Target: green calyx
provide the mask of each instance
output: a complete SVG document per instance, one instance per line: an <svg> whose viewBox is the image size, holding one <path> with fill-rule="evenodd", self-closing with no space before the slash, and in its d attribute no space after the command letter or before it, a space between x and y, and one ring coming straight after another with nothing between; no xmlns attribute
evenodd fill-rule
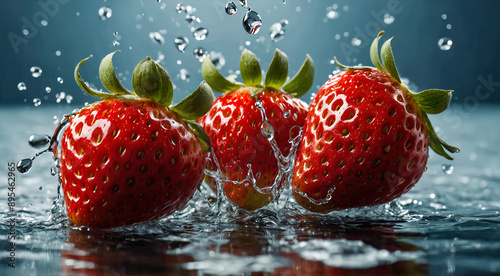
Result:
<svg viewBox="0 0 500 276"><path fill-rule="evenodd" d="M417 93L413 93L403 86L396 66L391 45L392 38L385 41L380 50L380 57L378 46L380 37L386 32L381 31L373 41L370 48L370 57L372 62L375 67L363 66L354 66L350 67L341 64L334 58L337 65L343 70L366 70L377 69L389 73L403 88L406 93L406 95L415 100L422 111L424 120L428 131L430 147L438 154L452 161L453 159L446 151L453 153L458 153L461 149L449 145L438 137L427 115L428 114L438 114L446 110L450 103L453 90L431 89L425 90Z"/></svg>
<svg viewBox="0 0 500 276"><path fill-rule="evenodd" d="M308 54L298 73L287 82L288 74L288 56L277 48L275 52L274 56L264 77L264 83L262 84L263 77L261 67L255 54L246 49L242 53L240 61L240 70L243 83L236 82L225 77L220 74L208 56L203 63L201 71L204 78L213 90L224 93L238 89L242 87L249 87L252 96L256 95L265 89L281 89L295 97L299 97L305 94L309 90L312 85L314 76L314 62Z"/></svg>
<svg viewBox="0 0 500 276"><path fill-rule="evenodd" d="M206 82L202 82L197 89L183 100L175 105L171 105L173 100L173 85L167 72L164 68L149 57L139 63L135 68L132 75L132 82L133 92L126 90L120 83L115 73L112 58L115 53L120 51L115 51L102 59L99 69L99 75L102 83L109 92L99 91L88 86L80 76L79 69L89 58L84 59L77 64L74 72L74 76L77 83L84 91L93 96L104 99L111 99L111 98L136 100L143 99L148 99L167 107L182 117L187 124L197 136L204 150L208 152L211 147L210 140L201 126L193 121L202 116L209 111L215 98L211 88Z"/></svg>

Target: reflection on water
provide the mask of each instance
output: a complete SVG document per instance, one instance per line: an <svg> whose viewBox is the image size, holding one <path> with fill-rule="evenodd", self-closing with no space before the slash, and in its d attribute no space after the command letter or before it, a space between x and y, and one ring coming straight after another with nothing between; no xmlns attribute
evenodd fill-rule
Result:
<svg viewBox="0 0 500 276"><path fill-rule="evenodd" d="M469 274L494 275L500 273L500 199L499 148L500 129L493 129L477 137L478 129L488 129L500 115L498 109L485 107L471 115L472 120L463 122L460 128L452 129L455 135L447 140L461 146L462 151L455 161L445 164L438 156L431 155L427 170L420 182L401 199L382 206L318 215L305 212L293 202L293 198L277 213L267 209L253 214L236 210L229 206L223 206L221 213L214 213L204 196L198 193L185 209L161 221L108 230L77 228L68 223L60 202L53 206L53 202L57 197L57 178L49 173L54 161L50 154L38 156L29 174L16 174L16 269L9 268L6 264L10 242L7 237L10 230L5 201L7 194L6 185L0 188L0 275L48 275L64 273L68 275L112 275L116 274L175 275L225 274L236 275L327 275L360 273L374 275ZM70 113L73 108L49 107L39 106L36 117L22 108L0 108L0 128L7 131L0 132L2 158L1 175L7 175L7 163L33 155L36 150L28 146L28 138L34 133L51 133L53 116ZM451 132L446 123L434 117L445 135ZM451 165L455 169L443 171L442 166Z"/></svg>

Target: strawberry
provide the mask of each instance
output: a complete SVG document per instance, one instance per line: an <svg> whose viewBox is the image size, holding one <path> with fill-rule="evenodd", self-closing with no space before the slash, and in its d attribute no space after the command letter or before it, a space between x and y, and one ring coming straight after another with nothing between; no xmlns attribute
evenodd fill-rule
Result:
<svg viewBox="0 0 500 276"><path fill-rule="evenodd" d="M221 185L227 198L231 202L246 210L253 210L263 207L276 198L282 188L286 178L279 174L280 169L271 144L275 142L282 156L288 156L292 148L289 140L299 135L300 129L304 124L307 113L307 106L304 102L297 98L307 92L312 84L314 72L313 60L308 56L298 73L284 86L288 72L288 58L284 53L277 49L273 59L265 76L264 85L262 85L262 75L259 63L253 53L247 50L243 51L240 63L241 75L244 83L236 83L223 77L207 57L202 66L202 75L213 90L223 92L223 95L216 99L210 111L198 120L205 130L212 142L213 152L211 159L211 168L215 170L217 166L217 162L223 177ZM209 178L208 181L212 188L217 189L214 178Z"/></svg>
<svg viewBox="0 0 500 276"><path fill-rule="evenodd" d="M349 68L336 62L344 71L328 80L320 89L310 105L306 124L296 160L292 184L295 200L307 210L326 213L335 210L386 203L404 194L415 185L425 171L428 155L428 146L447 159L452 159L443 148L451 152L459 152L458 148L453 147L438 138L427 115L440 113L448 107L452 91L432 89L413 94L401 82L395 64L389 40L383 44L381 51L382 64L378 52L378 41L382 31L373 42L370 51L371 59L376 68L358 66Z"/></svg>
<svg viewBox="0 0 500 276"><path fill-rule="evenodd" d="M184 205L193 195L198 184L203 180L209 141L201 127L193 121L208 111L214 99L212 91L205 82L199 88L184 100L176 105L169 107L173 97L173 86L166 71L149 57L137 65L133 73L133 84L134 92L130 92L121 86L114 72L111 53L102 60L100 70L101 82L112 94L93 90L85 84L78 73L79 68L87 59L82 60L75 69L75 78L80 87L91 95L102 98L102 100L83 108L70 116L68 126L63 134L60 147L60 173L68 218L74 224L102 228L122 226L161 218L172 213Z"/></svg>

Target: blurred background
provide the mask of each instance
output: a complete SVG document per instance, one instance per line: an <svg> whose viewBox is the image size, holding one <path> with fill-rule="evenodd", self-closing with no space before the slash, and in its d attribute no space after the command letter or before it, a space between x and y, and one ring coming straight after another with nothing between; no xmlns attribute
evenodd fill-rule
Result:
<svg viewBox="0 0 500 276"><path fill-rule="evenodd" d="M484 104L500 104L500 53L499 49L500 35L498 13L500 1L473 1L458 0L436 1L397 0L377 1L270 0L264 1L248 0L248 7L260 16L262 24L257 33L251 35L245 31L242 21L247 11L238 1L234 1L236 12L232 15L225 12L226 0L203 1L113 0L77 1L73 0L3 0L0 19L0 77L0 105L23 105L29 108L50 105L79 105L97 100L80 90L73 78L74 66L85 57L92 57L81 69L83 79L98 89L103 88L98 78L98 67L101 59L110 52L121 50L114 58L117 74L125 87L131 89L132 72L136 64L147 56L157 60L169 73L176 87L174 102L178 102L197 87L202 80L200 73L201 62L208 53L223 75L238 74L240 52L246 47L260 58L262 68L266 71L276 47L288 54L290 62L289 75L294 75L309 53L315 62L316 72L313 88L302 98L308 103L311 96L329 77L336 68L332 61L334 56L344 64L369 64L369 44L380 30L386 30L383 40L394 36L393 47L399 72L413 89L441 88L455 90L453 103L460 113L474 111Z"/></svg>

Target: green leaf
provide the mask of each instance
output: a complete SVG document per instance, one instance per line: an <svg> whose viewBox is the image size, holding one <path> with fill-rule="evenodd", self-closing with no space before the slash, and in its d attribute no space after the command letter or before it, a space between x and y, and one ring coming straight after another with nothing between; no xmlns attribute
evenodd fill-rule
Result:
<svg viewBox="0 0 500 276"><path fill-rule="evenodd" d="M435 132L435 131L426 113L423 113L424 120L428 131L429 139L429 144L430 146L437 154L442 156L449 160L453 160L453 158L443 149L445 149L452 153L456 153L460 152L460 149L452 146L448 144L439 138Z"/></svg>
<svg viewBox="0 0 500 276"><path fill-rule="evenodd" d="M430 89L417 93L411 93L411 95L416 101L423 111L429 114L437 114L442 112L449 106L452 96L453 90Z"/></svg>
<svg viewBox="0 0 500 276"><path fill-rule="evenodd" d="M386 71L382 64L380 63L380 59L378 49L379 38L385 33L385 31L381 31L373 41L370 48L370 57L373 64L376 68L382 71Z"/></svg>
<svg viewBox="0 0 500 276"><path fill-rule="evenodd" d="M392 38L391 38L385 42L382 46L381 51L381 56L383 65L388 73L399 83L401 83L400 77L396 67L392 50L391 43Z"/></svg>
<svg viewBox="0 0 500 276"><path fill-rule="evenodd" d="M305 94L311 87L313 82L314 76L314 63L311 57L307 55L305 60L301 67L294 77L283 87L283 90L295 97L299 97Z"/></svg>
<svg viewBox="0 0 500 276"><path fill-rule="evenodd" d="M288 74L288 59L287 55L278 49L276 49L274 55L273 59L266 73L265 79L264 83L265 87L269 87L277 89L281 88L286 81Z"/></svg>
<svg viewBox="0 0 500 276"><path fill-rule="evenodd" d="M116 51L109 54L104 58L102 60L100 64L99 70L99 74L102 84L112 93L121 95L124 94L131 94L131 92L124 88L120 83L115 73L114 68L112 61L113 55L120 51Z"/></svg>
<svg viewBox="0 0 500 276"><path fill-rule="evenodd" d="M158 64L149 57L139 63L135 68L132 77L132 83L134 91L138 96L152 100L166 106L170 105L173 99L173 85L167 72L163 67Z"/></svg>
<svg viewBox="0 0 500 276"><path fill-rule="evenodd" d="M246 49L242 52L240 62L240 66L241 76L245 85L250 86L260 86L262 81L262 75L261 68L255 54L250 51Z"/></svg>
<svg viewBox="0 0 500 276"><path fill-rule="evenodd" d="M169 107L178 114L185 119L190 120L195 120L199 118L209 111L212 106L213 102L215 98L211 88L204 80L197 89L176 105Z"/></svg>
<svg viewBox="0 0 500 276"><path fill-rule="evenodd" d="M203 77L210 86L214 91L223 92L221 93L232 91L238 89L244 85L238 83L232 82L223 77L218 71L212 62L209 56L207 56L204 61L202 65L201 72Z"/></svg>
<svg viewBox="0 0 500 276"><path fill-rule="evenodd" d="M193 121L185 121L192 130L197 137L202 147L205 152L210 152L211 150L211 143L210 139L208 135L205 131L202 126Z"/></svg>
<svg viewBox="0 0 500 276"><path fill-rule="evenodd" d="M79 73L79 68L90 58L85 58L79 62L75 68L74 75L75 80L82 90L83 90L90 95L94 96L95 97L102 98L104 99L113 97L113 95L111 94L96 90L91 88L84 82Z"/></svg>

